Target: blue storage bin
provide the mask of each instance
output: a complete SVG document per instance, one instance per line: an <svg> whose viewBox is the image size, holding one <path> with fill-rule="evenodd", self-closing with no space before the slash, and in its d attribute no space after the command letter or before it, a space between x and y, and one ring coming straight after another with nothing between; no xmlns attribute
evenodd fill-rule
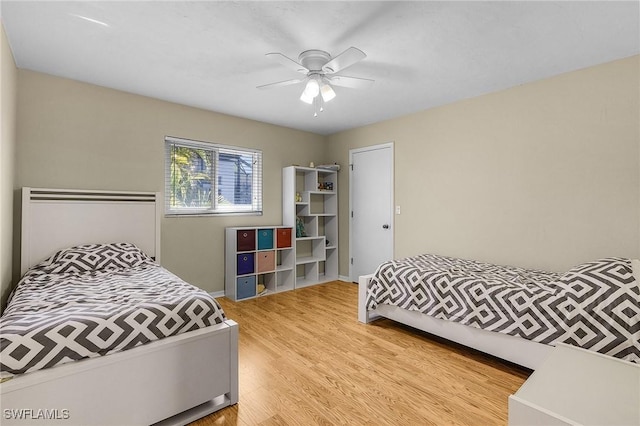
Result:
<svg viewBox="0 0 640 426"><path fill-rule="evenodd" d="M273 229L258 229L258 250L268 250L273 249Z"/></svg>
<svg viewBox="0 0 640 426"><path fill-rule="evenodd" d="M241 299L256 296L256 278L253 274L252 276L240 277L237 278L237 287L236 298Z"/></svg>
<svg viewBox="0 0 640 426"><path fill-rule="evenodd" d="M237 275L244 275L254 273L254 253L244 253L240 254L237 254Z"/></svg>

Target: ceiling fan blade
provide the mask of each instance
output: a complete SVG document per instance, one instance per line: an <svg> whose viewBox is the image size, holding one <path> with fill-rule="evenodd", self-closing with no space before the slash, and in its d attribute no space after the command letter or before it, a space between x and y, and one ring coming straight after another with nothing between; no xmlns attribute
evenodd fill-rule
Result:
<svg viewBox="0 0 640 426"><path fill-rule="evenodd" d="M306 79L291 79L293 80L289 80L278 82L257 86L258 89L269 89L273 88L286 86L295 84L303 82Z"/></svg>
<svg viewBox="0 0 640 426"><path fill-rule="evenodd" d="M345 87L359 89L364 89L368 88L372 86L375 80L368 79L364 78L351 77L343 76L334 76L329 78L329 80L332 85Z"/></svg>
<svg viewBox="0 0 640 426"><path fill-rule="evenodd" d="M294 71L301 73L308 74L309 70L301 64L295 61L280 53L267 53L266 56L278 62L282 65Z"/></svg>
<svg viewBox="0 0 640 426"><path fill-rule="evenodd" d="M329 74L336 73L366 58L366 54L360 50L354 47L350 47L342 53L332 59L328 62L322 67L322 71Z"/></svg>

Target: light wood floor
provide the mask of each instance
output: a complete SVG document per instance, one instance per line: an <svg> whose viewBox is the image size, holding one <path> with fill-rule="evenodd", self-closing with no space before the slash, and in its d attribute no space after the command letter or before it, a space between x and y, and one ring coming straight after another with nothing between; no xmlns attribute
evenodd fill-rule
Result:
<svg viewBox="0 0 640 426"><path fill-rule="evenodd" d="M198 426L217 425L317 425L349 424L362 425L505 425L507 421L507 400L525 381L530 371L445 341L388 320L380 320L368 325L357 322L357 284L337 281L302 289L235 303L225 298L219 299L228 317L239 323L239 403L193 423Z"/></svg>

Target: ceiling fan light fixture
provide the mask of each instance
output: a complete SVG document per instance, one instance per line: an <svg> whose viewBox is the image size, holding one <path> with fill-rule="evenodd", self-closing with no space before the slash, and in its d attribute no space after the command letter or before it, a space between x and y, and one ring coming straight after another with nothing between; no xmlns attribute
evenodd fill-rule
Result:
<svg viewBox="0 0 640 426"><path fill-rule="evenodd" d="M305 87L300 96L300 100L314 107L314 116L318 117L318 113L324 111L324 103L330 101L337 96L332 86L341 86L353 88L364 88L370 86L373 80L361 78L335 75L343 70L366 58L366 54L355 47L351 47L338 55L332 58L330 54L322 50L314 49L303 51L298 57L298 62L280 53L268 53L267 56L284 66L294 71L305 74L305 78L289 80L258 86L259 89L287 86L291 84L305 83Z"/></svg>
<svg viewBox="0 0 640 426"><path fill-rule="evenodd" d="M300 100L308 104L313 104L314 98L307 95L306 89L301 95L300 98Z"/></svg>
<svg viewBox="0 0 640 426"><path fill-rule="evenodd" d="M308 97L312 99L316 97L320 92L320 86L318 82L315 78L310 78L306 85L306 86L303 93L306 97Z"/></svg>
<svg viewBox="0 0 640 426"><path fill-rule="evenodd" d="M333 99L334 99L336 95L335 92L331 86L327 83L323 83L323 84L320 89L321 94L324 102L328 102Z"/></svg>

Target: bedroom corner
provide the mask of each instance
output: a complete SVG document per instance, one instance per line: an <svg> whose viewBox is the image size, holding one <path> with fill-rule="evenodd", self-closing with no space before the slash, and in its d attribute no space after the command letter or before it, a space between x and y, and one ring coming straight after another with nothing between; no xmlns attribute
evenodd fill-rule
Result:
<svg viewBox="0 0 640 426"><path fill-rule="evenodd" d="M1 97L0 106L2 121L0 126L1 130L0 139L0 267L0 312L4 307L12 285L13 265L12 251L13 241L14 166L15 162L17 95L16 97L17 77L17 70L11 49L4 30L4 25L0 24L0 53L1 57L0 80L0 91Z"/></svg>

